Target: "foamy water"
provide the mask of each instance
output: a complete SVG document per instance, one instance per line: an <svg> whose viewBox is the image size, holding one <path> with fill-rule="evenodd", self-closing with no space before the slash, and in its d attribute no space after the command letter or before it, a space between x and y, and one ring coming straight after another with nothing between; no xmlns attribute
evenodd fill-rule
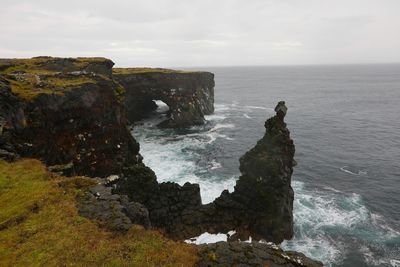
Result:
<svg viewBox="0 0 400 267"><path fill-rule="evenodd" d="M296 84L281 86L291 81L281 70L276 70L277 77L269 78L277 83L275 92L273 84L252 94L240 97L240 92L231 93L237 89L260 86L256 83L259 79L267 82L268 70L258 70L261 77L253 77L254 70L246 75L239 71L233 76L231 68L226 74L222 69L215 69L217 81L215 113L206 117L208 124L177 131L158 128L154 125L164 117L159 115L134 128L133 133L140 143L144 162L156 172L159 181L173 181L183 185L187 181L200 184L203 203L210 203L225 189L232 190L239 175L239 157L249 150L264 133L263 122L273 114L274 103L282 99L286 100L289 108L287 122L295 142L298 165L294 170L292 186L295 192L294 210L295 234L293 239L279 245L285 249L300 251L311 257L322 261L328 266L400 266L400 233L395 218L400 206L394 200L398 195L390 192L400 192L396 166L393 160L400 157L399 144L393 141L400 129L390 118L395 113L385 112L385 119L389 121L390 128L382 124L377 129L377 123L383 121L379 111L368 112L379 104L369 100L350 113L344 111L352 106L330 103L341 96L335 80L318 79L318 74L299 73L302 89L296 92ZM363 78L358 76L359 85L351 79L347 88L342 76L338 78L347 94L345 98L361 99L359 93L349 96L350 92L374 85L384 88L393 88L387 84L383 87L376 81L367 83L362 79L372 79L369 73ZM205 233L191 241L197 244L227 240L226 233L212 235ZM392 101L397 106L398 91L392 90L385 107ZM329 88L327 98L317 90L305 90L305 88ZM282 94L282 88L295 88ZM247 80L242 81L243 77L252 77L251 81ZM317 78L318 86L312 84ZM349 114L356 114L353 120ZM325 77L332 72L324 72Z"/></svg>

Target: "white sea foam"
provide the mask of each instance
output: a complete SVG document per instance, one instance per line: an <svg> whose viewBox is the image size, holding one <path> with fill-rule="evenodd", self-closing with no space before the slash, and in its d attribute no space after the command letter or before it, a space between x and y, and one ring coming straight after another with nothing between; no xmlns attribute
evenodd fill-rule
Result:
<svg viewBox="0 0 400 267"><path fill-rule="evenodd" d="M212 132L216 131L220 129L227 128L234 128L235 126L234 124L230 123L219 123L217 124L212 128L208 131L211 132Z"/></svg>
<svg viewBox="0 0 400 267"><path fill-rule="evenodd" d="M370 212L364 204L360 195L354 194L347 194L331 187L325 187L324 190L308 189L303 182L293 181L293 187L295 191L294 213L295 227L295 234L294 238L281 244L284 249L300 251L313 258L323 261L326 266L336 265L340 263L352 249L358 249L369 264L398 267L399 261L395 252L376 252L376 248L371 245L375 242L377 246L393 238L400 238L400 234L389 226L381 215ZM212 202L225 189L232 191L235 184L235 177L214 177L206 174L211 170L222 168L217 159L212 159L206 164L196 164L199 157L196 151L206 148L220 138L231 140L229 129L233 129L235 125L229 122L228 110L238 110L247 115L258 109L266 109L260 107L252 106L242 107L236 104L227 105L216 105L216 114L205 118L210 121L204 126L193 128L191 133L184 135L180 135L172 131L159 129L153 126L166 116L159 115L156 120L147 120L143 126L138 126L134 132L141 145L141 152L144 157L144 162L154 170L158 177L159 181L173 181L182 185L186 182L199 183L203 203ZM202 243L216 242L227 239L226 235L212 235L208 233L199 237L195 242ZM348 242L341 240L345 238L352 238L366 244L357 248L349 247ZM366 175L366 170L353 170L344 165L341 170L352 175Z"/></svg>
<svg viewBox="0 0 400 267"><path fill-rule="evenodd" d="M221 163L217 162L216 160L212 160L210 163L210 168L211 170L218 169L222 167Z"/></svg>
<svg viewBox="0 0 400 267"><path fill-rule="evenodd" d="M356 173L351 171L347 169L348 167L349 166L344 166L340 168L340 170L349 174L360 176L361 175L366 175L367 173L367 171L363 170L358 170L358 172Z"/></svg>
<svg viewBox="0 0 400 267"><path fill-rule="evenodd" d="M364 204L360 195L356 194L347 195L337 190L329 190L333 193L327 193L317 190L310 190L305 187L304 183L297 181L291 182L295 192L294 210L295 234L293 239L282 243L283 248L302 252L311 257L322 261L327 266L340 263L349 251L349 247L342 242L338 242L338 239L331 237L330 233L340 233L348 238L354 237L367 244L359 248L360 252L364 255L365 259L378 266L383 263L388 264L389 260L388 256L375 255L372 249L373 246L379 246L379 242L384 242L391 239L400 237L397 232L387 226L382 217L372 214Z"/></svg>
<svg viewBox="0 0 400 267"><path fill-rule="evenodd" d="M244 113L243 116L248 119L249 119L253 118L248 115L248 114Z"/></svg>
<svg viewBox="0 0 400 267"><path fill-rule="evenodd" d="M228 238L227 234L226 234L222 233L215 234L211 234L207 232L204 233L197 237L191 238L187 240L185 240L186 243L193 244L198 244L196 245L213 243L224 241L226 242ZM233 234L236 232L234 231L230 231L228 234Z"/></svg>
<svg viewBox="0 0 400 267"><path fill-rule="evenodd" d="M200 188L202 200L203 204L211 203L213 201L218 197L219 197L222 191L225 190L232 192L234 187L236 183L236 180L232 177L231 179L227 179L222 181L221 180L216 178L212 179L207 179L207 180L199 178L197 179L196 183L200 183Z"/></svg>
<svg viewBox="0 0 400 267"><path fill-rule="evenodd" d="M389 260L390 263L392 267L400 267L400 259L393 259Z"/></svg>
<svg viewBox="0 0 400 267"><path fill-rule="evenodd" d="M234 140L222 131L226 129L234 128L236 125L229 123L217 123L210 129L205 131L200 127L197 132L184 135L177 135L175 132L157 128L154 118L144 121L144 125L137 125L132 132L141 145L141 153L144 157L144 163L151 168L156 174L159 182L173 181L181 185L187 182L199 184L203 203L205 204L213 201L225 189L232 190L235 184L235 180L233 177L229 179L223 179L210 175L206 177L201 177L201 173L207 173L211 170L221 168L221 164L216 159L212 159L206 166L200 166L196 163L198 156L197 151L204 149L219 138L227 140Z"/></svg>
<svg viewBox="0 0 400 267"><path fill-rule="evenodd" d="M221 112L223 111L227 111L231 109L230 105L228 104L216 104L215 103L214 108L215 113Z"/></svg>
<svg viewBox="0 0 400 267"><path fill-rule="evenodd" d="M268 108L260 106L244 106L244 108L254 109L258 109L267 110Z"/></svg>
<svg viewBox="0 0 400 267"><path fill-rule="evenodd" d="M227 118L227 116L219 114L215 114L211 115L208 115L204 116L207 121L222 121Z"/></svg>

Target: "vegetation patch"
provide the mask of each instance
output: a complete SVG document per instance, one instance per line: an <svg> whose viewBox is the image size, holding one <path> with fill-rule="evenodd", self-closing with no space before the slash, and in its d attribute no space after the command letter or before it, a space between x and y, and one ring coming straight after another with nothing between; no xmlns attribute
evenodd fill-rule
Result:
<svg viewBox="0 0 400 267"><path fill-rule="evenodd" d="M7 74L15 72L26 72L38 74L54 74L60 72L69 72L73 71L82 70L87 67L91 64L103 64L111 61L105 58L100 57L86 58L88 57L68 58L62 58L42 56L41 57L37 57L25 59L0 59L0 73Z"/></svg>
<svg viewBox="0 0 400 267"><path fill-rule="evenodd" d="M100 228L93 222L79 215L75 203L76 195L82 193L86 187L92 184L91 178L79 177L68 178L49 173L39 160L25 159L14 163L0 162L0 266L192 266L197 262L196 248L187 244L166 239L158 232L146 230L138 226L131 228L127 234L115 234Z"/></svg>

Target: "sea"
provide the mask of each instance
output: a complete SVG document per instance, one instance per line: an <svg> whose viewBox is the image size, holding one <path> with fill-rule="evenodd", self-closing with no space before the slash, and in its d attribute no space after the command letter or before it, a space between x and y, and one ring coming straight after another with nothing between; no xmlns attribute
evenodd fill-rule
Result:
<svg viewBox="0 0 400 267"><path fill-rule="evenodd" d="M310 257L321 261L327 266L355 267L372 266L383 266L400 267L400 64L381 64L375 65L289 66L241 67L210 67L193 69L209 71L215 74L215 113L206 117L206 124L182 130L160 129L155 126L165 118L165 112L168 108L163 102L157 101L159 108L147 118L135 125L132 132L140 144L145 164L154 170L160 182L173 181L182 184L188 182L200 184L203 203L212 202L225 189L232 190L239 175L239 158L264 135L264 121L275 114L273 110L278 101L285 100L289 112L285 119L296 147L295 159L298 164L294 169L291 183L295 193L294 202L294 238L278 245L283 249L299 251ZM206 233L197 238L197 243L208 243L226 239L225 235L210 235Z"/></svg>

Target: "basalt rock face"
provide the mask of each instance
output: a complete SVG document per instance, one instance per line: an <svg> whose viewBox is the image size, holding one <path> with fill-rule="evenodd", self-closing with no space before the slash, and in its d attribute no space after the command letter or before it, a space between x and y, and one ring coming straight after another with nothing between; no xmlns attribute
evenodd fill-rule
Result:
<svg viewBox="0 0 400 267"><path fill-rule="evenodd" d="M289 132L284 121L287 109L284 102L280 102L276 108L277 115L267 120L265 124L266 132L263 138L259 140L255 147L246 153L240 160L240 169L242 173L232 193L225 190L213 203L202 205L198 185L187 184L180 186L172 183L166 184L158 184L154 174L147 171L148 177L142 187L137 183L139 175L134 174L122 180L117 186L116 191L127 195L134 201L141 202L148 208L151 220L154 225L165 230L171 237L178 239L185 239L199 235L204 232L215 233L234 230L238 233L230 239L246 239L250 236L257 240L262 239L278 243L293 236L293 218L292 214L293 200L293 191L291 187L291 177L295 163L294 158L295 148ZM140 188L152 188L144 192L152 192L144 196Z"/></svg>
<svg viewBox="0 0 400 267"><path fill-rule="evenodd" d="M7 80L0 76L0 158L11 161L20 158L13 143L13 133L20 131L26 126L26 122L23 110L23 107L19 100L16 96L12 94L9 82Z"/></svg>
<svg viewBox="0 0 400 267"><path fill-rule="evenodd" d="M160 124L161 127L180 128L204 123L204 116L213 113L214 109L214 74L207 72L191 72L175 71L163 69L151 69L145 72L134 68L122 69L113 69L113 76L126 90L125 104L129 120L133 121L140 120L148 112L157 108L153 100L161 100L169 106L168 119Z"/></svg>
<svg viewBox="0 0 400 267"><path fill-rule="evenodd" d="M141 159L139 152L139 145L133 138L128 130L123 103L123 88L110 77L113 63L109 59L93 58L67 59L44 57L29 59L1 60L0 116L2 121L1 149L25 157L39 158L48 165L60 170L65 174L73 174L105 177L112 174L121 173L124 166L139 163Z"/></svg>
<svg viewBox="0 0 400 267"><path fill-rule="evenodd" d="M263 138L253 148L240 158L240 170L242 175L237 182L235 189L232 195L233 199L248 208L249 230L256 235L271 240L290 239L293 234L293 200L294 194L291 185L291 176L293 172L295 147L292 139L284 121L287 109L283 100L275 107L276 115L265 122L266 133Z"/></svg>

